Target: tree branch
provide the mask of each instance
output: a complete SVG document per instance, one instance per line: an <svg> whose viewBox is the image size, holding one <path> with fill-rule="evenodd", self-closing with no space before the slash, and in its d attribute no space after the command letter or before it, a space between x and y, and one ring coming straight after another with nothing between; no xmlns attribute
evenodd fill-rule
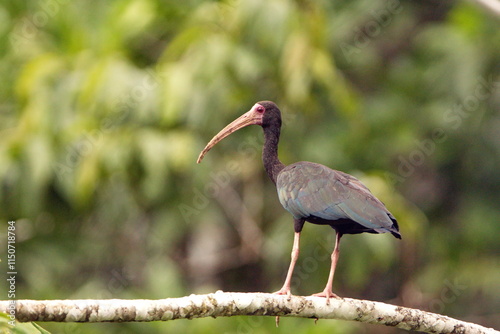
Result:
<svg viewBox="0 0 500 334"><path fill-rule="evenodd" d="M497 0L469 0L476 3L488 11L492 13L497 16L500 16L500 2Z"/></svg>
<svg viewBox="0 0 500 334"><path fill-rule="evenodd" d="M289 299L285 296L263 293L225 293L219 290L217 293L205 295L192 295L187 297L156 300L48 300L44 301L30 300L0 301L0 311L12 315L15 301L15 315L18 321L95 322L116 322L159 321L208 317L225 317L241 315L296 317L320 319L339 319L398 327L402 329L433 333L500 333L496 330L425 311L376 302L346 298L338 299L332 298L327 306L325 298L293 296Z"/></svg>

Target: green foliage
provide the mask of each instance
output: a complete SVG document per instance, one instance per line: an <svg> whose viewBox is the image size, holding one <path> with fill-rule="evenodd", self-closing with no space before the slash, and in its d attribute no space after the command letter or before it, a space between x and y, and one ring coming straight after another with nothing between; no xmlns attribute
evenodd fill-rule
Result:
<svg viewBox="0 0 500 334"><path fill-rule="evenodd" d="M399 219L403 240L399 242L387 235L346 236L333 289L340 295L392 302L475 320L489 326L499 326L492 310L498 309L498 252L500 184L499 101L498 89L500 37L498 18L468 2L350 1L168 1L148 0L76 1L37 0L0 4L0 134L0 221L16 220L17 297L38 299L87 298L161 298L223 290L272 291L280 288L288 264L293 234L291 217L279 206L274 187L264 174L260 158L261 130L253 127L232 135L208 154L202 165L195 165L197 153L218 130L260 100L274 100L282 108L284 121L279 155L286 164L299 160L315 161L359 176ZM294 329L310 333L336 330L340 333L378 330L350 323L285 319L276 331L272 318L178 321L165 324L43 325L52 331L109 332L279 332ZM323 289L328 273L334 230L308 224L304 229L301 254L293 292L308 295ZM0 239L6 241L6 228L1 224Z"/></svg>
<svg viewBox="0 0 500 334"><path fill-rule="evenodd" d="M9 316L3 313L0 313L0 330L2 333L23 334L49 334L51 333L44 329L40 326L35 323L20 323L15 320L13 325Z"/></svg>

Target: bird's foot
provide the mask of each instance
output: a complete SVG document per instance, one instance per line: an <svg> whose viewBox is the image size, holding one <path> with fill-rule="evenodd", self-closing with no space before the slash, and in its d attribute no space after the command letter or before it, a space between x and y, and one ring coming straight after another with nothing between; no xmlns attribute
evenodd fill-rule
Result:
<svg viewBox="0 0 500 334"><path fill-rule="evenodd" d="M291 292L290 288L282 287L284 288L282 288L278 291L277 291L272 294L282 295L286 295L288 298L289 301L291 298Z"/></svg>
<svg viewBox="0 0 500 334"><path fill-rule="evenodd" d="M274 294L281 295L285 295L289 298L286 299L289 301L291 300L291 291L289 287L282 287L281 289L273 293ZM276 327L279 327L280 317L278 316L277 315L275 319L276 325Z"/></svg>
<svg viewBox="0 0 500 334"><path fill-rule="evenodd" d="M329 302L330 298L340 298L339 296L334 293L329 289L325 289L325 290L319 293L314 294L311 296L320 297L326 298L326 304L329 305Z"/></svg>

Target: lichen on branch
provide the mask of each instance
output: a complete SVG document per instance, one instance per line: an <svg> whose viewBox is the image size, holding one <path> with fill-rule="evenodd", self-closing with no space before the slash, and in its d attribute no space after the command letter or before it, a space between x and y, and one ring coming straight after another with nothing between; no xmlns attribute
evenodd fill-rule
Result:
<svg viewBox="0 0 500 334"><path fill-rule="evenodd" d="M15 316L18 321L25 322L31 321L72 322L134 322L163 321L209 317L252 316L272 316L323 319L336 319L392 326L403 329L431 333L481 333L490 334L500 332L476 324L465 322L441 315L420 310L371 301L346 298L332 298L327 305L326 298L293 296L289 297L265 293L231 293L219 291L213 294L199 295L192 295L184 297L155 300L124 300L120 299L98 300L17 300ZM8 313L8 301L0 301L0 312Z"/></svg>

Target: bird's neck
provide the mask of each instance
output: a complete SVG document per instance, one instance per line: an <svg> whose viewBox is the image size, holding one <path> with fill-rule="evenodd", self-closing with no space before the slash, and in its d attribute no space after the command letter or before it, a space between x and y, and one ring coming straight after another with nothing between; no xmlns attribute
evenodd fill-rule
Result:
<svg viewBox="0 0 500 334"><path fill-rule="evenodd" d="M262 154L263 163L266 171L271 180L276 184L277 179L279 172L286 166L278 159L278 145L280 134L280 129L279 125L277 126L270 126L264 128L264 133L265 141Z"/></svg>

